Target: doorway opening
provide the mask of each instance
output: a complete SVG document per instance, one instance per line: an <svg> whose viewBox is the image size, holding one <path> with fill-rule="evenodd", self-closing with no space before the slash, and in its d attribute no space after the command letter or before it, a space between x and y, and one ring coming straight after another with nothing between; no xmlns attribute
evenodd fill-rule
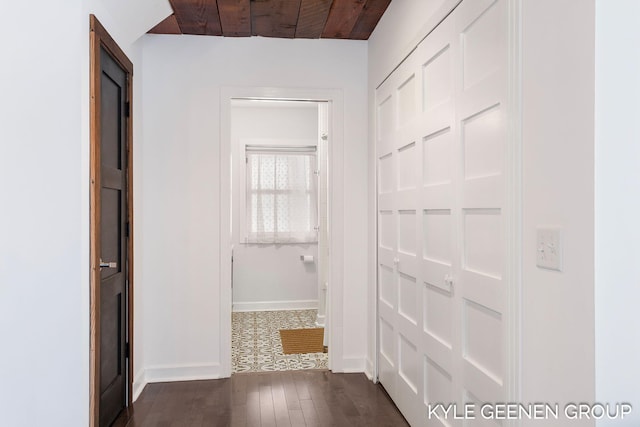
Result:
<svg viewBox="0 0 640 427"><path fill-rule="evenodd" d="M233 238L232 233L232 172L236 169L232 168L231 122L232 100L251 100L310 101L325 102L328 110L327 172L327 222L328 248L325 334L328 347L328 369L338 373L349 368L351 359L344 356L343 329L344 309L343 305L344 285L344 218L345 214L344 185L344 103L342 90L332 89L313 89L258 87L221 87L220 134L220 214L220 300L219 310L220 316L220 373L222 377L231 377L232 369L232 268Z"/></svg>
<svg viewBox="0 0 640 427"><path fill-rule="evenodd" d="M328 101L254 98L231 99L230 121L232 228L232 266L231 270L232 308L231 373L328 368L327 297L329 270L328 250L329 246L328 194L329 176L328 146L330 142Z"/></svg>

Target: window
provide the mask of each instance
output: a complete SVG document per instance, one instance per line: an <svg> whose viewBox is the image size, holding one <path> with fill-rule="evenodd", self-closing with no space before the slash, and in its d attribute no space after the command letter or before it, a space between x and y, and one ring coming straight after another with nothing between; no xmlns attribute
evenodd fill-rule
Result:
<svg viewBox="0 0 640 427"><path fill-rule="evenodd" d="M246 146L247 169L246 190L246 227L247 231L246 242L251 243L302 243L317 242L317 226L316 163L315 147L286 147Z"/></svg>

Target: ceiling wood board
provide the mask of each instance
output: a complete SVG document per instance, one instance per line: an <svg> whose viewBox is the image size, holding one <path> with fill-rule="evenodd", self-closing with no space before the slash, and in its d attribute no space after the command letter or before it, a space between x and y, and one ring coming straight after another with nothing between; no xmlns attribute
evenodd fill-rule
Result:
<svg viewBox="0 0 640 427"><path fill-rule="evenodd" d="M334 0L322 36L324 38L341 38L348 39L364 7L366 0Z"/></svg>
<svg viewBox="0 0 640 427"><path fill-rule="evenodd" d="M302 0L300 7L295 36L297 38L320 38L325 26L333 0Z"/></svg>
<svg viewBox="0 0 640 427"><path fill-rule="evenodd" d="M182 34L181 30L179 26L176 18L174 14L173 14L166 18L150 30L148 32L152 34Z"/></svg>
<svg viewBox="0 0 640 427"><path fill-rule="evenodd" d="M218 0L218 8L223 36L234 37L247 37L251 36L251 8L249 0Z"/></svg>
<svg viewBox="0 0 640 427"><path fill-rule="evenodd" d="M169 0L174 12L181 30L183 34L205 35L220 36L222 33L216 0Z"/></svg>
<svg viewBox="0 0 640 427"><path fill-rule="evenodd" d="M175 14L167 18L148 32L155 34L190 34L235 37L259 36L281 38L329 38L367 40L392 0L169 0Z"/></svg>
<svg viewBox="0 0 640 427"><path fill-rule="evenodd" d="M391 0L368 0L363 9L349 37L350 39L361 40L367 40L375 28L384 13L391 2Z"/></svg>
<svg viewBox="0 0 640 427"><path fill-rule="evenodd" d="M300 0L254 0L251 4L252 26L252 34L257 36L283 38L294 38L300 4Z"/></svg>

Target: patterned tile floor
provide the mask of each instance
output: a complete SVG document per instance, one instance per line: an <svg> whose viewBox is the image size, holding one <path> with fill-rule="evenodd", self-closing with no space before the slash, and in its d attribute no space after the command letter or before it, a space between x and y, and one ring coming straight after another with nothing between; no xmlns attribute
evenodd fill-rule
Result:
<svg viewBox="0 0 640 427"><path fill-rule="evenodd" d="M283 354L279 329L290 329L316 328L315 322L317 310L289 310L285 311L232 312L232 373L246 372L279 371L310 369L327 369L328 357L326 353L291 354L287 355Z"/></svg>

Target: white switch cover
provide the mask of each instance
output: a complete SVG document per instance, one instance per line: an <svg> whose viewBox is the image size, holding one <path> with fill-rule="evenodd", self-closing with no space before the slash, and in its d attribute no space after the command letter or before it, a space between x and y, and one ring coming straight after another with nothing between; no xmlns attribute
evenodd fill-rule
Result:
<svg viewBox="0 0 640 427"><path fill-rule="evenodd" d="M560 271L562 270L562 251L561 230L558 228L537 228L537 266L541 268Z"/></svg>

